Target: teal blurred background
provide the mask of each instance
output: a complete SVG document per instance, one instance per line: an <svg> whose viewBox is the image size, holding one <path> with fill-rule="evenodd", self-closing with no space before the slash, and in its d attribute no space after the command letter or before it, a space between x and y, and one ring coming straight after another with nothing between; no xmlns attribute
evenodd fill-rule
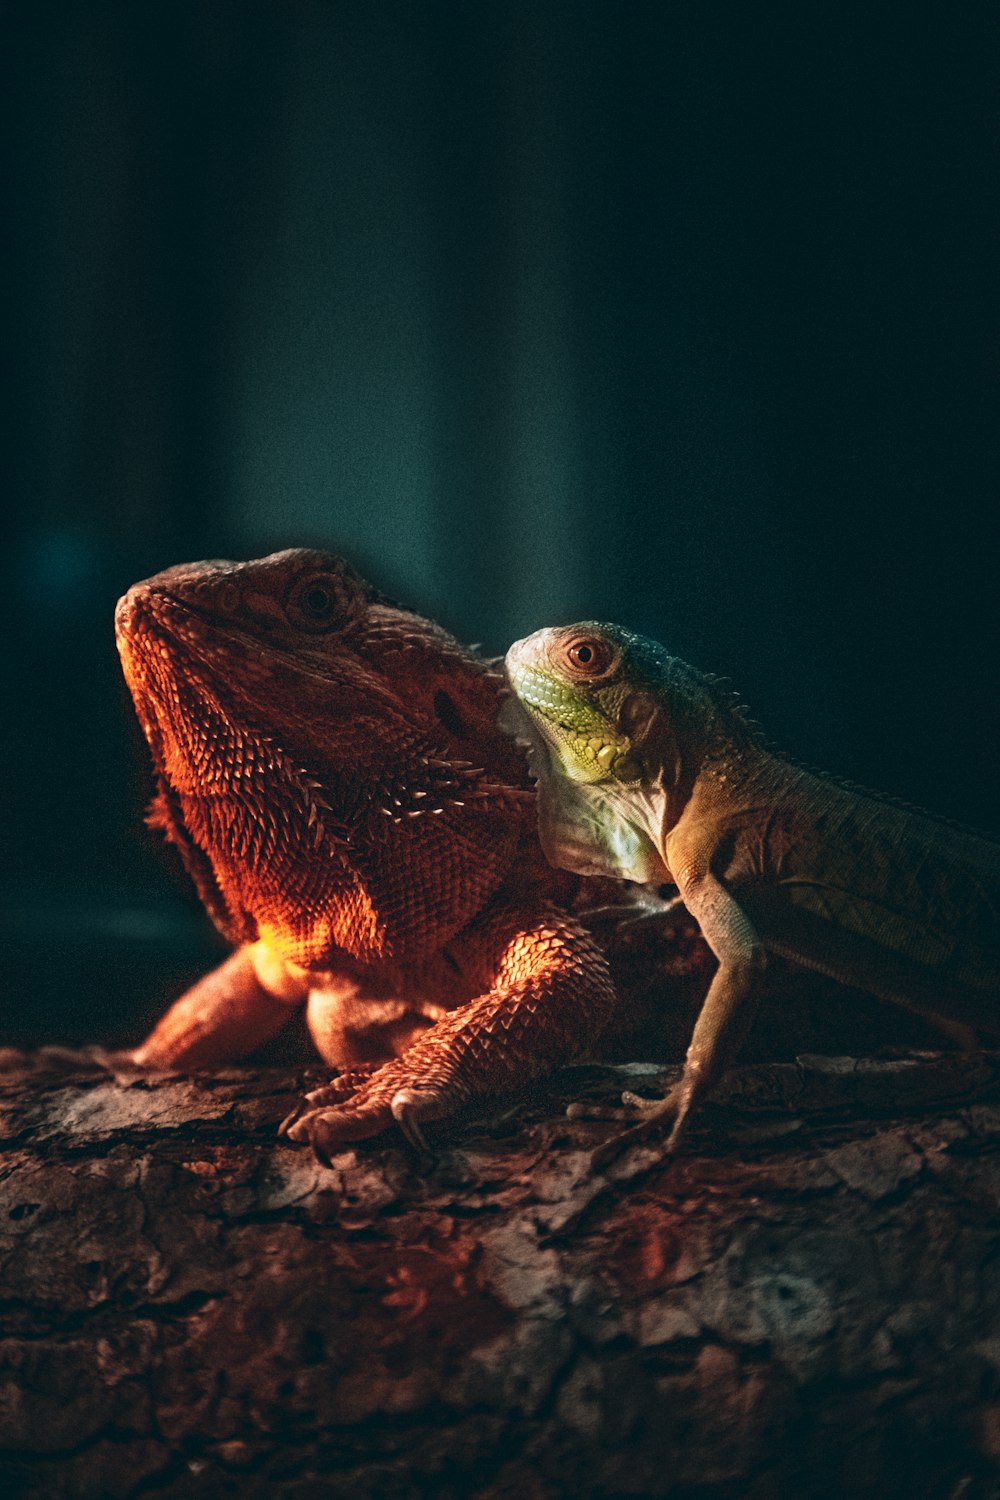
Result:
<svg viewBox="0 0 1000 1500"><path fill-rule="evenodd" d="M997 394L997 11L995 7L497 3L150 2L139 4L0 4L0 92L5 148L4 492L0 922L4 1039L131 1036L218 951L193 899L140 826L149 773L113 652L112 606L127 584L173 562L309 543L341 550L385 589L496 652L529 628L583 616L620 619L736 682L771 736L795 755L979 825L996 826Z"/></svg>

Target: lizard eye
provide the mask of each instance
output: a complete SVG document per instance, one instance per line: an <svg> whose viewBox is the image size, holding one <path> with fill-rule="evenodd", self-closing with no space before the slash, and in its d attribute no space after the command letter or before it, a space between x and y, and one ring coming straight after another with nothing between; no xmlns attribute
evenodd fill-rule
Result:
<svg viewBox="0 0 1000 1500"><path fill-rule="evenodd" d="M286 602L286 612L294 625L313 632L322 632L344 622L352 613L352 598L344 580L332 574L315 574L299 580L294 586Z"/></svg>
<svg viewBox="0 0 1000 1500"><path fill-rule="evenodd" d="M330 611L332 600L330 593L320 585L315 585L304 594L300 602L300 606L304 612L317 619L324 619Z"/></svg>
<svg viewBox="0 0 1000 1500"><path fill-rule="evenodd" d="M573 639L564 649L564 653L569 665L582 675L589 677L598 676L606 672L613 659L613 652L606 642L595 637L583 636Z"/></svg>

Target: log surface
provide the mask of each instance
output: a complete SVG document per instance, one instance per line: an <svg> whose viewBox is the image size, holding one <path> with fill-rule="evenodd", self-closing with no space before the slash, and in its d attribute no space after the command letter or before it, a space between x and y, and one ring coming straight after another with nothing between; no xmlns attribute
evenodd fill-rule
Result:
<svg viewBox="0 0 1000 1500"><path fill-rule="evenodd" d="M1000 1060L924 1054L883 1061L817 1058L737 1070L723 1099L705 1109L686 1156L668 1162L644 1145L596 1177L588 1153L612 1127L564 1118L567 1101L663 1088L672 1071L646 1066L569 1068L532 1100L438 1129L436 1163L424 1167L391 1135L336 1158L332 1171L275 1136L277 1124L321 1073L274 1068L118 1082L82 1058L8 1057L0 1082L0 1491L30 1497L395 1497L683 1496L694 1500L833 1495L997 1500L1000 1481Z"/></svg>

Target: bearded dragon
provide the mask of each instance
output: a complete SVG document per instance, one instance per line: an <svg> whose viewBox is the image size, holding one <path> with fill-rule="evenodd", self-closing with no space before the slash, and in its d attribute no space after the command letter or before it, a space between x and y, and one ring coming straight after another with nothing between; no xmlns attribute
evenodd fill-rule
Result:
<svg viewBox="0 0 1000 1500"><path fill-rule="evenodd" d="M246 1055L275 1035L301 1006L317 1050L340 1075L310 1096L286 1134L311 1143L321 1159L396 1122L413 1143L423 1144L422 1123L447 1115L468 1098L508 1090L581 1053L598 1037L615 1004L615 989L601 947L563 903L580 884L551 869L537 845L533 792L522 753L495 725L504 680L500 664L483 661L426 618L387 602L338 557L292 549L251 563L205 562L172 568L130 589L116 608L116 632L124 673L152 756L157 786L150 819L178 849L207 909L236 952L174 1004L127 1060L139 1068L205 1069Z"/></svg>
<svg viewBox="0 0 1000 1500"><path fill-rule="evenodd" d="M680 1081L667 1097L646 1108L645 1119L595 1154L597 1164L671 1118L668 1153L681 1141L690 1113L732 1063L751 1018L769 952L783 956L886 1000L939 1019L945 1029L998 1026L1000 1008L1000 843L800 767L771 751L723 685L621 627L586 622L537 632L512 646L505 662L515 697L506 711L507 727L526 736L539 789L540 841L553 864L585 875L612 874L645 884L670 884L698 923L719 964L696 1023Z"/></svg>

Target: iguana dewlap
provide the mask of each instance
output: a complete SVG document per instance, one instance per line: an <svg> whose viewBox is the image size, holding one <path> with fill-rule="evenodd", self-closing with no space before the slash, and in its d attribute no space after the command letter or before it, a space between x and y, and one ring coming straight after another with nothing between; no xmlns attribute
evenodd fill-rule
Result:
<svg viewBox="0 0 1000 1500"><path fill-rule="evenodd" d="M617 626L586 623L538 632L512 646L505 664L519 707L506 709L508 727L527 733L538 786L541 841L552 863L586 874L616 874L640 881L672 882L720 962L692 1036L681 1084L646 1122L675 1117L668 1148L678 1144L687 1114L731 1062L746 1030L769 950L885 999L943 1019L996 1029L1000 1016L1000 844L800 768L769 751L723 687L650 642Z"/></svg>
<svg viewBox="0 0 1000 1500"><path fill-rule="evenodd" d="M300 1005L321 1055L342 1073L288 1132L324 1155L397 1121L418 1139L421 1121L446 1114L470 1096L509 1089L588 1048L609 1017L615 998L606 960L587 930L559 904L565 886L538 849L532 793L521 753L495 726L503 672L463 648L435 624L383 600L336 557L313 551L285 551L252 563L208 562L173 568L133 587L117 606L116 631L125 674L153 758L158 788L150 818L178 848L207 909L237 951L175 1004L132 1056L140 1066L206 1068L247 1054L276 1034Z"/></svg>

